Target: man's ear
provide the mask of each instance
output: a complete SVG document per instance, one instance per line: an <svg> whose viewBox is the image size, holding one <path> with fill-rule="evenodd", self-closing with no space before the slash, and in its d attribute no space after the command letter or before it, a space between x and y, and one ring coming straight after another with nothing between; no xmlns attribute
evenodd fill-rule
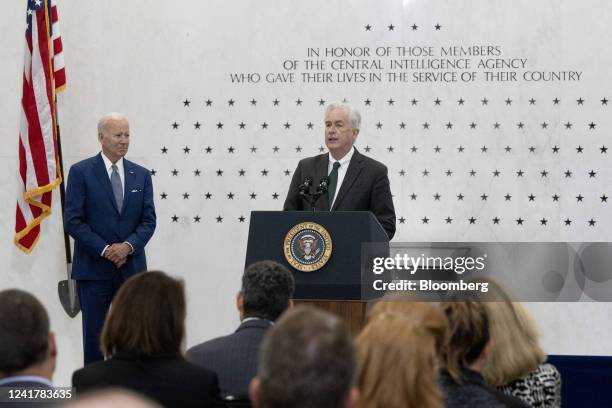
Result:
<svg viewBox="0 0 612 408"><path fill-rule="evenodd" d="M251 381L249 387L249 395L253 408L258 408L260 405L259 400L260 386L260 382L258 377L254 377Z"/></svg>
<svg viewBox="0 0 612 408"><path fill-rule="evenodd" d="M55 339L55 336L53 332L49 332L48 339L48 346L49 356L55 358L57 355L57 347Z"/></svg>
<svg viewBox="0 0 612 408"><path fill-rule="evenodd" d="M244 299L242 290L239 290L236 295L236 306L239 312L241 321L244 317Z"/></svg>
<svg viewBox="0 0 612 408"><path fill-rule="evenodd" d="M352 386L346 401L345 406L347 408L356 408L358 405L359 395L359 391L356 387Z"/></svg>

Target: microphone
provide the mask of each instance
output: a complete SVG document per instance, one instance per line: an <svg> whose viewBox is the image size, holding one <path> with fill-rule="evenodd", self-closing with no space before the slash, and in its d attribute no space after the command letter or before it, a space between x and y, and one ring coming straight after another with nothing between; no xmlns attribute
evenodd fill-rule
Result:
<svg viewBox="0 0 612 408"><path fill-rule="evenodd" d="M299 186L298 187L298 191L301 196L305 195L308 193L313 181L312 177L309 176L305 178L303 183Z"/></svg>
<svg viewBox="0 0 612 408"><path fill-rule="evenodd" d="M323 177L320 181L318 186L317 187L317 193L321 194L322 195L326 193L328 189L329 183L329 178L327 177Z"/></svg>

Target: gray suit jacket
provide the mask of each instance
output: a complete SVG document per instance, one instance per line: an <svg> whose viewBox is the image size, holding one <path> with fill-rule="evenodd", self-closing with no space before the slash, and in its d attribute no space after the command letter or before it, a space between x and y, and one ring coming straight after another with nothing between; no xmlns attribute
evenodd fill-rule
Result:
<svg viewBox="0 0 612 408"><path fill-rule="evenodd" d="M355 149L342 184L337 192L332 211L371 211L388 234L389 239L393 238L396 228L396 220L388 176L387 167L379 162L361 154ZM329 154L322 154L317 156L304 159L300 161L294 173L284 206L284 210L295 211L312 210L310 203L299 195L299 187L307 177L312 177L314 186L318 185L320 180L328 175ZM317 210L330 211L326 194L315 203Z"/></svg>
<svg viewBox="0 0 612 408"><path fill-rule="evenodd" d="M231 395L237 398L248 398L248 389L250 382L257 372L260 345L268 329L272 326L272 322L263 318L242 323L235 332L229 335L216 338L190 348L187 352L187 359L193 363L217 373L219 382L220 393L223 398Z"/></svg>

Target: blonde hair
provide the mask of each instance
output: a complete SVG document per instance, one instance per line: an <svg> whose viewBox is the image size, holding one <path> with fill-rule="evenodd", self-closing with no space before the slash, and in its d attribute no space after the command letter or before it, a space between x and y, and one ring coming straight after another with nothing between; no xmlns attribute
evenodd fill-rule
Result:
<svg viewBox="0 0 612 408"><path fill-rule="evenodd" d="M359 364L358 387L360 391L359 408L411 408L415 407L432 408L442 407L442 399L437 379L437 337L435 328L443 333L446 327L446 321L442 313L432 305L421 304L417 307L424 313L427 305L430 310L421 316L430 315L429 328L422 324L422 320L410 318L401 311L380 311L372 315L368 323L356 340L357 354ZM393 303L379 308L394 308Z"/></svg>
<svg viewBox="0 0 612 408"><path fill-rule="evenodd" d="M511 301L509 295L494 281L489 286L490 290L497 292L499 301L483 303L491 322L491 336L495 344L490 360L484 369L483 374L487 382L495 386L501 386L523 377L535 370L540 364L544 362L546 357L539 345L539 335L534 321L527 311L520 303Z"/></svg>

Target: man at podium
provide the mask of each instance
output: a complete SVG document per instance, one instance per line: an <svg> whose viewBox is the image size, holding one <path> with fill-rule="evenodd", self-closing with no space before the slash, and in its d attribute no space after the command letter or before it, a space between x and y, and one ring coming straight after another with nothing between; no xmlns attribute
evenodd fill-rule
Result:
<svg viewBox="0 0 612 408"><path fill-rule="evenodd" d="M328 211L369 211L373 213L390 238L394 237L396 220L388 176L387 167L381 163L362 154L353 146L359 133L361 117L358 111L348 103L333 103L328 105L325 114L325 143L330 153L302 159L299 163L294 173L284 206L285 211L317 210ZM310 198L310 188L326 193L319 196L315 193L314 202Z"/></svg>

